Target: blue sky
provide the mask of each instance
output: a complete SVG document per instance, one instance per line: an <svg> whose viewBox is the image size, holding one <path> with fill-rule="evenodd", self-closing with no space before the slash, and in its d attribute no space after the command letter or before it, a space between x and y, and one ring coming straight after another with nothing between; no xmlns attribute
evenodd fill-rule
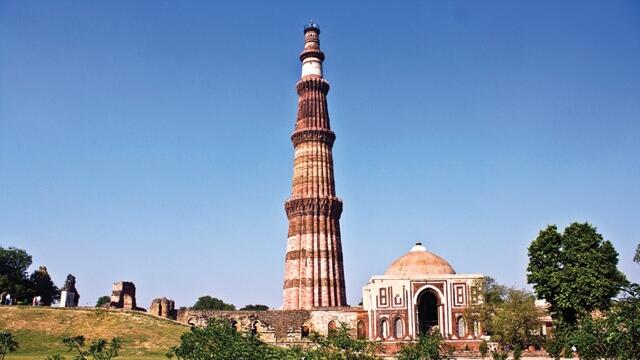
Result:
<svg viewBox="0 0 640 360"><path fill-rule="evenodd" d="M459 273L485 273L508 285L526 286L526 247L548 223L563 227L573 221L590 221L620 252L620 266L630 279L640 282L640 267L631 261L640 236L640 3L636 1L475 1L335 2L287 1L272 2L148 1L0 1L0 245L22 247L34 256L34 266L45 264L59 286L68 272L76 275L82 304L94 304L97 297L109 293L114 280L135 281L140 305L147 307L153 297L173 297L179 306L191 306L198 296L209 294L241 306L250 302L280 306L287 227L283 204L290 192L293 153L289 137L294 126L297 98L293 87L299 77L303 27L311 18L321 24L326 78L330 82L329 107L336 138L334 153L337 192L344 202L342 229L348 300L358 304L362 285L418 241L450 262Z"/></svg>

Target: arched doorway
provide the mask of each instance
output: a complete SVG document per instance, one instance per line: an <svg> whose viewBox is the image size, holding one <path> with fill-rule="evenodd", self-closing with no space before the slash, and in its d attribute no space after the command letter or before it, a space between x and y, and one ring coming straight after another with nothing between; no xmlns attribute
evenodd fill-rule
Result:
<svg viewBox="0 0 640 360"><path fill-rule="evenodd" d="M433 327L438 325L438 297L431 289L426 289L421 292L418 298L418 315L419 335L427 334Z"/></svg>

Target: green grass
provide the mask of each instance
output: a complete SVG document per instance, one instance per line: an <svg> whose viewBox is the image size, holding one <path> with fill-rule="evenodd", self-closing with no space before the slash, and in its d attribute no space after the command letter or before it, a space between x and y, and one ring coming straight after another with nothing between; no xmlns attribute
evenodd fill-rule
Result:
<svg viewBox="0 0 640 360"><path fill-rule="evenodd" d="M0 306L0 329L9 330L19 342L20 350L9 355L6 359L43 359L48 355L57 353L66 354L66 349L60 340L64 336L82 335L89 340L100 338L110 339L116 336L120 337L122 341L122 351L118 359L165 359L164 354L173 346L178 345L181 334L189 330L188 327L175 322L138 312L134 312L87 308L69 309L38 307L30 307ZM71 360L71 355L66 357Z"/></svg>

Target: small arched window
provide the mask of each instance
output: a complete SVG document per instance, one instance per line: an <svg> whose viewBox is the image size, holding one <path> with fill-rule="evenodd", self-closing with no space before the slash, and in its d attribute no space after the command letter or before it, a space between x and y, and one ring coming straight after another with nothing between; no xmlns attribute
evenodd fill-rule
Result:
<svg viewBox="0 0 640 360"><path fill-rule="evenodd" d="M464 319L465 318L461 316L457 318L456 325L456 335L460 338L464 337L466 334L466 325Z"/></svg>
<svg viewBox="0 0 640 360"><path fill-rule="evenodd" d="M401 339L403 336L403 323L401 318L399 317L397 318L396 318L394 322L395 338L397 339Z"/></svg>
<svg viewBox="0 0 640 360"><path fill-rule="evenodd" d="M335 322L336 321L331 320L328 324L328 334L330 335L334 334L337 330L337 326Z"/></svg>
<svg viewBox="0 0 640 360"><path fill-rule="evenodd" d="M382 319L380 323L380 336L384 339L386 339L389 335L389 325L387 320L386 319Z"/></svg>

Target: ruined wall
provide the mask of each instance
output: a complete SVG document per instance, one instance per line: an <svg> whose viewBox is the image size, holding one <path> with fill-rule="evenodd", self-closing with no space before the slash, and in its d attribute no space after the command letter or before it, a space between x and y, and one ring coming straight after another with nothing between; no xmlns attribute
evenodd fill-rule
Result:
<svg viewBox="0 0 640 360"><path fill-rule="evenodd" d="M175 302L172 300L164 297L162 298L158 298L153 300L148 310L148 313L158 316L175 320L177 315L175 308Z"/></svg>
<svg viewBox="0 0 640 360"><path fill-rule="evenodd" d="M110 301L109 307L127 310L139 310L144 311L144 309L137 307L136 302L136 289L135 285L131 282L117 282L113 284L112 293Z"/></svg>
<svg viewBox="0 0 640 360"><path fill-rule="evenodd" d="M287 346L296 345L304 345L308 343L306 339L309 334L314 331L327 336L330 322L334 323L337 328L341 322L345 322L355 335L358 314L364 313L361 308L328 308L318 310L279 310L257 311L221 311L181 309L177 311L177 321L194 326L205 326L209 318L227 319L238 331L247 332L254 332L263 341L270 344Z"/></svg>

